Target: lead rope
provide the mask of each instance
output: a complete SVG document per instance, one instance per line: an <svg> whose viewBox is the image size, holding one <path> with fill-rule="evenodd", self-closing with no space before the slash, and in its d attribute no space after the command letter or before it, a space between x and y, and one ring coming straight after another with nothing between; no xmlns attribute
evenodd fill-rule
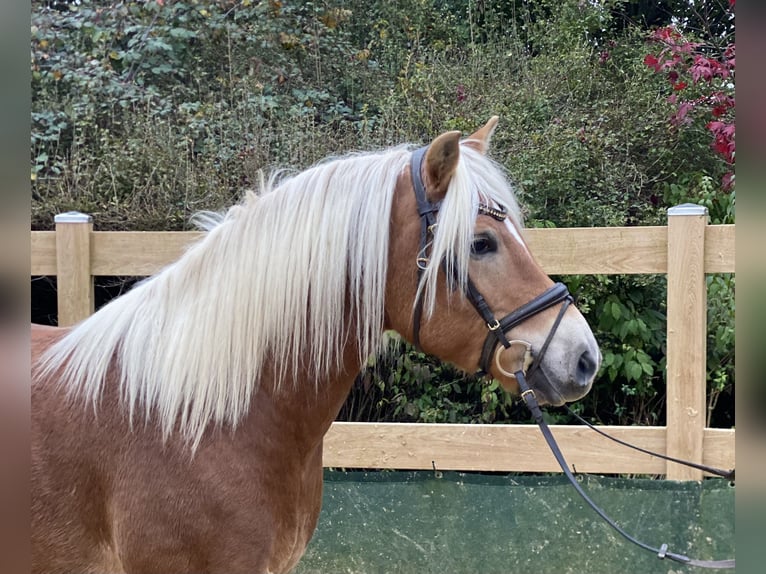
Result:
<svg viewBox="0 0 766 574"><path fill-rule="evenodd" d="M611 436L583 418L576 413L567 405L563 405L566 411L580 422L604 437L624 446L631 448L640 452L666 460L710 473L727 479L733 481L735 480L735 469L728 470L724 470L709 466L679 459L674 457L651 451Z"/></svg>
<svg viewBox="0 0 766 574"><path fill-rule="evenodd" d="M644 549L654 552L661 559L667 558L683 564L713 569L734 568L736 560L702 561L668 551L668 545L664 544L658 549L639 541L628 534L588 497L571 472L549 428L544 420L534 392L527 384L524 371L526 359L522 359L522 369L514 373L525 401L562 470L576 490L591 508L615 530L629 541ZM420 173L420 168L427 146L414 151L411 162L411 175L421 221L421 235L420 250L417 257L418 279L419 284L428 261L427 255L428 239L436 224L436 215L440 205L428 201ZM566 310L573 300L566 290L555 284L539 297L523 307L523 316L519 322L561 301L562 306L536 359L529 368L530 376L537 369L561 321ZM512 347L504 332L512 328L511 320L515 312L498 322L487 305L485 310L483 297L469 281L469 298L487 324L491 332L487 339L487 344L491 345L488 356L499 342L505 350ZM416 301L413 317L413 338L416 349L420 347L419 334L423 303L421 295ZM493 214L490 207L488 214L498 219L505 216L504 210ZM484 352L482 351L481 367L486 373ZM530 354L531 346L527 342L527 352L525 356ZM496 339L492 342L493 333Z"/></svg>
<svg viewBox="0 0 766 574"><path fill-rule="evenodd" d="M668 550L668 545L663 543L659 549L638 540L626 532L613 520L588 496L574 477L549 428L543 417L534 392L527 383L523 369L519 369L515 374L523 398L554 456L562 470L574 488L583 499L605 522L628 541L646 550L653 552L661 559L667 558L682 564L711 569L728 569L735 568L735 559L717 560L697 560Z"/></svg>

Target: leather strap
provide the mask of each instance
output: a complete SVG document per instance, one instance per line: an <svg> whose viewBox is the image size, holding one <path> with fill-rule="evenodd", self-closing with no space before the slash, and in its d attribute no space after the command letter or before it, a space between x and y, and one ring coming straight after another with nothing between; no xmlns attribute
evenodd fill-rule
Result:
<svg viewBox="0 0 766 574"><path fill-rule="evenodd" d="M599 507L592 500L585 492L573 475L550 430L543 417L534 392L528 385L523 370L519 370L515 375L521 391L521 395L540 429L549 447L562 470L574 488L583 499L605 522L628 541L646 550L653 552L661 559L668 558L676 562L687 565L710 569L728 569L735 568L735 559L715 560L699 560L677 553L668 550L668 544L663 543L658 549L638 540L626 532Z"/></svg>
<svg viewBox="0 0 766 574"><path fill-rule="evenodd" d="M735 479L735 469L728 470L724 470L702 464L692 462L648 450L611 436L586 420L576 413L566 405L563 405L566 411L581 423L587 426L599 434L612 441L640 452L666 460L693 468L734 481Z"/></svg>
<svg viewBox="0 0 766 574"><path fill-rule="evenodd" d="M411 178L417 204L418 213L421 220L421 228L419 249L416 262L418 270L417 278L419 286L428 261L427 250L429 243L429 235L436 222L436 215L440 207L440 203L432 203L428 200L424 183L421 174L423 159L429 147L425 146L418 149L413 152L410 165L411 169ZM422 292L416 299L413 312L413 345L417 350L421 350L419 335L423 308Z"/></svg>

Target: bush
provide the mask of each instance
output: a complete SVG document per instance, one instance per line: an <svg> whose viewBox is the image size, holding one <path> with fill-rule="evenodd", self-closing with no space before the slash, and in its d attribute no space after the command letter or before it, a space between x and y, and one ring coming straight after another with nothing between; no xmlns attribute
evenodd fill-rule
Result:
<svg viewBox="0 0 766 574"><path fill-rule="evenodd" d="M721 189L729 166L711 146L710 132L701 117L683 125L671 125L673 86L644 61L657 46L646 29L625 22L641 21L635 3L610 0L599 4L572 0L527 3L499 0L468 4L452 0L318 2L227 0L203 3L193 0L32 2L32 221L35 229L51 228L53 214L75 208L92 214L99 229L184 229L192 212L230 205L255 181L257 170L288 166L300 170L324 157L348 150L374 149L406 141L423 142L445 129L470 132L495 113L502 117L492 151L516 181L529 226L607 226L665 224L667 207L690 200L708 205L713 222L734 222L735 193ZM662 423L664 386L665 279L657 276L565 276L602 345L605 363L594 390L575 407L589 418L607 423ZM498 422L528 418L497 386L460 373L398 342L361 376L344 410L344 417L419 421ZM709 278L709 398L712 424L732 424L734 278L717 276ZM647 23L668 25L673 15L646 8ZM717 14L714 29L728 31L725 15ZM663 7L685 7L684 2L666 2Z"/></svg>

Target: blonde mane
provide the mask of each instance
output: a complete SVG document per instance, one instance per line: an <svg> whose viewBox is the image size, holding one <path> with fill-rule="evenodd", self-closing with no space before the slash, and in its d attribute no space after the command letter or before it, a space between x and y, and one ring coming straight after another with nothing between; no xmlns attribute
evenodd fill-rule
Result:
<svg viewBox="0 0 766 574"><path fill-rule="evenodd" d="M176 426L195 449L209 423L236 425L245 414L267 364L274 366L277 382L324 379L340 365L349 337L355 337L361 361L378 350L382 334L392 200L398 177L409 164L411 150L403 146L377 153L355 154L323 162L306 171L279 181L274 177L223 215L202 213L197 219L208 232L174 263L113 301L79 324L46 352L37 368L42 378L60 370L70 396L87 400L97 407L109 369L117 368L121 398L128 408L131 422L141 410L146 420L156 415L166 439ZM428 267L421 282L426 314L433 312L440 260L455 264L459 281L465 281L474 225L480 200L506 205L519 226L518 206L501 168L465 144L442 207Z"/></svg>

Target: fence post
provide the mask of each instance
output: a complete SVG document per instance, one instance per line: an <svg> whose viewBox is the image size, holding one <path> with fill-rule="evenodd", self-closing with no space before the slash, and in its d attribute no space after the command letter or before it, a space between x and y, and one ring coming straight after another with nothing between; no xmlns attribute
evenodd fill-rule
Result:
<svg viewBox="0 0 766 574"><path fill-rule="evenodd" d="M90 238L93 227L92 216L74 211L55 215L57 275L58 326L69 326L89 316L94 310L94 296L93 279L91 273Z"/></svg>
<svg viewBox="0 0 766 574"><path fill-rule="evenodd" d="M707 221L707 207L693 204L684 204L668 209L667 335L667 455L701 463L703 455L703 440L706 417L706 350L707 296L704 265L704 244ZM668 462L666 477L671 480L702 480L702 471Z"/></svg>

